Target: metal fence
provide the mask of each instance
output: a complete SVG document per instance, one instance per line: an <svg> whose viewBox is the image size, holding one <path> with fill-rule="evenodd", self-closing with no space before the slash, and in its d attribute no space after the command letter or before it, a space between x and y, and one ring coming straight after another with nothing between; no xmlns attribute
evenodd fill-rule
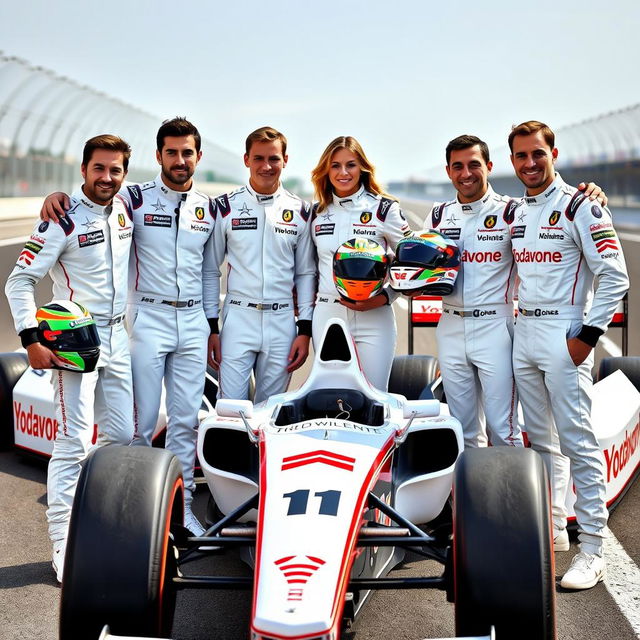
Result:
<svg viewBox="0 0 640 640"><path fill-rule="evenodd" d="M81 181L79 173L79 160L84 142L95 134L110 133L124 137L133 149L128 178L133 181L143 181L151 178L159 171L155 159L155 136L160 123L159 118L130 104L40 66L34 66L20 58L5 55L0 52L0 197L40 195L56 190L69 190ZM202 143L203 157L198 169L200 180L209 182L242 181L245 173L239 154L234 154L203 138Z"/></svg>

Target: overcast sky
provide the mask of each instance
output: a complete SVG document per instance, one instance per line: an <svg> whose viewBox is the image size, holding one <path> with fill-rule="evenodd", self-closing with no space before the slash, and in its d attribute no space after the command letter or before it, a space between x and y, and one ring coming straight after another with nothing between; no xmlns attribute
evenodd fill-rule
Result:
<svg viewBox="0 0 640 640"><path fill-rule="evenodd" d="M337 135L355 135L385 181L420 174L444 161L446 141L465 132L481 136L495 149L504 145L511 125L534 117L556 128L639 102L640 4L636 1L539 1L516 8L514 1L345 0L197 1L132 0L128 3L33 0L5 0L0 7L0 46L5 54L19 56L135 105L164 119L179 114L189 117L206 137L241 155L247 133L267 123L283 131L289 139L288 175L306 178L326 145Z"/></svg>

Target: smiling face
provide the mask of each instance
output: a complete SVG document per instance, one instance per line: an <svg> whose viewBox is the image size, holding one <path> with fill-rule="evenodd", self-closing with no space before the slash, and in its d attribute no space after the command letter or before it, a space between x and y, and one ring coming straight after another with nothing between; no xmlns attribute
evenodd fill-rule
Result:
<svg viewBox="0 0 640 640"><path fill-rule="evenodd" d="M196 166L202 155L201 151L196 151L196 142L193 135L186 136L165 136L161 151L156 151L157 160L161 167L162 179L166 186L175 191L186 191L191 187L192 179Z"/></svg>
<svg viewBox="0 0 640 640"><path fill-rule="evenodd" d="M81 164L81 171L84 181L82 189L87 198L98 205L105 206L109 204L120 189L127 173L124 167L124 156L122 152L98 148L94 150L87 164Z"/></svg>
<svg viewBox="0 0 640 640"><path fill-rule="evenodd" d="M554 165L558 154L558 150L549 146L541 130L535 133L527 135L517 135L513 138L511 159L516 175L525 186L528 195L533 196L540 194L551 184L555 177L555 169Z"/></svg>
<svg viewBox="0 0 640 640"><path fill-rule="evenodd" d="M353 194L359 189L361 180L361 168L357 155L348 149L344 148L336 151L331 158L329 167L328 176L330 182L336 195L340 197L348 196Z"/></svg>
<svg viewBox="0 0 640 640"><path fill-rule="evenodd" d="M478 144L464 149L451 151L449 163L446 169L448 175L458 193L458 200L462 203L469 203L478 200L486 193L488 186L488 176L493 166L491 162L486 162Z"/></svg>
<svg viewBox="0 0 640 640"><path fill-rule="evenodd" d="M248 153L245 153L244 160L245 165L250 171L250 185L257 193L266 195L274 193L278 188L280 181L281 172L285 167L288 160L288 156L282 152L282 143L279 139L275 141L253 142Z"/></svg>

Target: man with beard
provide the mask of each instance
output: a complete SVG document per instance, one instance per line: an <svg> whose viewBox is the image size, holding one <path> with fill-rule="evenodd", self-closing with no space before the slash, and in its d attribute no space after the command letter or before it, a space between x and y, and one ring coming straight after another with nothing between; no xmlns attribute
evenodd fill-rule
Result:
<svg viewBox="0 0 640 640"><path fill-rule="evenodd" d="M558 152L553 131L543 123L529 120L513 128L508 139L514 171L527 190L520 205L507 219L510 229L513 256L519 276L519 314L514 336L513 357L514 372L522 405L525 425L532 448L541 454L549 471L560 452L569 458L576 495L575 511L579 529L580 552L575 556L560 585L569 589L588 589L604 578L603 543L608 514L606 509L604 463L591 420L591 400L593 349L611 321L616 308L629 286L624 257L609 211L589 201L582 193L565 183L554 168ZM560 444L559 450L554 438L556 429ZM597 276L598 283L594 295L594 280Z"/></svg>
<svg viewBox="0 0 640 640"><path fill-rule="evenodd" d="M214 318L214 265L212 248L215 210L209 197L195 190L192 176L201 157L201 137L196 127L184 118L177 117L163 123L157 134L157 160L162 170L154 180L140 185L129 186L120 193L130 203L136 227L130 263L130 288L128 317L134 390L135 426L134 445L149 445L157 422L164 378L166 393L167 423L166 447L180 459L183 472L185 496L184 524L193 535L202 535L204 529L193 513L191 507L194 484L193 474L199 411L203 395L210 327L207 318ZM61 212L62 193L47 197L43 211L44 218Z"/></svg>
<svg viewBox="0 0 640 640"><path fill-rule="evenodd" d="M81 168L84 184L73 195L63 224L38 223L7 281L6 292L13 317L31 366L35 369L56 369L51 377L58 428L48 469L47 490L49 536L53 544L53 566L58 581L62 582L67 535L73 500L82 462L90 451L95 422L100 426L96 445L129 444L133 435L133 404L129 347L123 322L127 297L127 267L132 235L131 213L123 198L116 195L127 173L130 149L125 141L113 135L101 135L86 141ZM47 341L49 345L66 340L68 345L82 346L95 328L100 342L99 358L93 353L91 365L77 352L63 356L64 348L58 349L59 357L39 340ZM35 286L48 272L52 278L54 301L37 313L49 328L40 332L34 295ZM96 326L89 326L87 310L91 313Z"/></svg>

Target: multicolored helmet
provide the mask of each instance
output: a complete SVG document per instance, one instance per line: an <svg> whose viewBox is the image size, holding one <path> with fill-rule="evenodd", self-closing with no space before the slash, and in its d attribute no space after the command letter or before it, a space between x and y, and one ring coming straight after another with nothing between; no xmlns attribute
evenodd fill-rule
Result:
<svg viewBox="0 0 640 640"><path fill-rule="evenodd" d="M333 264L333 277L336 288L342 297L352 301L366 300L375 296L380 292L384 283L388 269L389 259L384 248L378 242L365 238L353 238L342 244L334 253Z"/></svg>
<svg viewBox="0 0 640 640"><path fill-rule="evenodd" d="M441 296L451 294L460 268L460 251L454 242L436 231L429 231L418 236L401 239L396 248L396 254L390 268L390 285L394 290L409 294L422 293L426 295L434 295Z"/></svg>
<svg viewBox="0 0 640 640"><path fill-rule="evenodd" d="M66 300L55 300L37 309L36 316L38 323L39 342L51 350L64 363L53 368L83 373L93 372L97 365L100 353L100 340L95 323L90 313L82 306L74 302Z"/></svg>

